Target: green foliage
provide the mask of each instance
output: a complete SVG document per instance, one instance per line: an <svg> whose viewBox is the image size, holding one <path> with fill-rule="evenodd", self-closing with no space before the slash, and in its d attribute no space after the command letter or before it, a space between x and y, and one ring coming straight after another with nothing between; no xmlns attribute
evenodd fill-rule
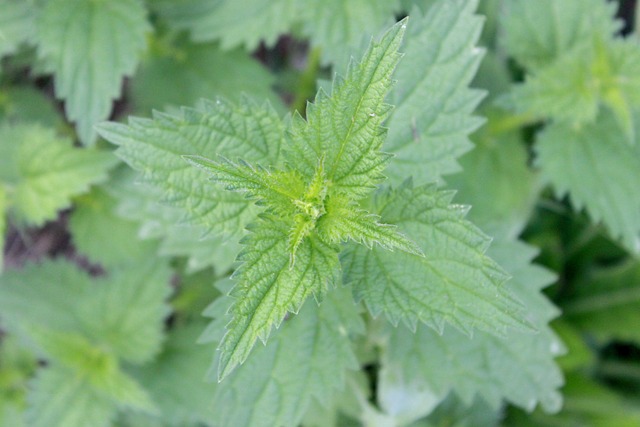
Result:
<svg viewBox="0 0 640 427"><path fill-rule="evenodd" d="M33 1L9 0L2 0L0 3L0 8L4 12L0 18L0 58L15 53L21 44L33 42L34 12L34 8Z"/></svg>
<svg viewBox="0 0 640 427"><path fill-rule="evenodd" d="M218 384L214 399L219 409L214 416L216 425L256 426L297 425L314 398L324 405L331 400L333 394L344 387L347 373L358 366L349 337L363 332L362 319L344 287L329 294L320 306L309 300L295 318L286 320L267 346L259 346L241 368L231 373L225 381ZM222 338L226 321L224 315L228 302L223 298L216 301L205 313L216 318L201 338L207 342L218 341Z"/></svg>
<svg viewBox="0 0 640 427"><path fill-rule="evenodd" d="M482 26L482 19L474 14L477 1L456 0L447 2L437 2L425 14L415 8L412 13L414 17L408 33L405 49L406 56L401 63L395 76L398 81L391 94L390 102L396 106L388 122L389 132L385 148L396 155L387 172L394 183L399 186L407 176L412 176L418 184L442 180L442 176L461 170L455 160L472 147L466 136L482 124L482 119L471 115L483 96L482 92L468 87L482 58L482 51L476 45Z"/></svg>
<svg viewBox="0 0 640 427"><path fill-rule="evenodd" d="M138 0L93 1L79 3L73 0L54 0L48 2L39 15L37 25L37 38L39 54L45 70L55 75L56 96L65 100L65 110L68 118L76 123L80 140L89 145L95 141L95 133L92 127L98 122L107 118L110 112L112 100L119 96L122 78L134 71L140 53L145 47L145 33L150 30L142 2Z"/></svg>
<svg viewBox="0 0 640 427"><path fill-rule="evenodd" d="M34 225L41 225L46 221L55 218L57 211L70 206L72 197L86 191L89 185L108 179L107 171L115 164L115 160L109 153L96 150L82 150L73 148L70 140L58 136L50 129L35 125L23 124L19 125L3 124L0 128L0 183L4 188L6 204L9 212L18 222Z"/></svg>
<svg viewBox="0 0 640 427"><path fill-rule="evenodd" d="M0 277L0 426L211 427L215 426L400 427L531 425L638 425L640 338L638 332L639 177L640 49L628 2L609 0L401 0L147 0L0 0L0 233L4 247Z"/></svg>
<svg viewBox="0 0 640 427"><path fill-rule="evenodd" d="M405 252L385 253L376 249L370 250L360 247L352 246L347 249L342 260L344 268L344 281L352 285L356 299L363 300L374 316L384 312L395 326L401 320L413 330L420 320L441 333L446 322L470 335L475 328L503 335L508 328L525 329L530 327L519 312L519 304L502 285L509 275L486 254L489 239L470 223L464 220L465 208L450 205L451 192L437 190L432 186L413 187L409 182L398 189L379 194L375 201L374 209L385 220L395 224L424 248L424 256Z"/></svg>

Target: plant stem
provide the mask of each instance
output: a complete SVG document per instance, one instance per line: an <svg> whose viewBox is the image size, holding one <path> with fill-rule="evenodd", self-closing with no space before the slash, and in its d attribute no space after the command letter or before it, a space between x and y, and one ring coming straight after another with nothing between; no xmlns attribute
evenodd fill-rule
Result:
<svg viewBox="0 0 640 427"><path fill-rule="evenodd" d="M292 104L293 111L297 111L304 115L307 101L315 92L317 76L320 66L320 49L316 47L309 52L306 69L303 72L300 77L299 83L296 91L295 98Z"/></svg>

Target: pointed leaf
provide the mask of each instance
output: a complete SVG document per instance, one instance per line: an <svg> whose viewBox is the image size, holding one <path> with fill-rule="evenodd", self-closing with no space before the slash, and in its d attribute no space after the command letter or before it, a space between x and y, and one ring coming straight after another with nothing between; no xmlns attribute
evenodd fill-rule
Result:
<svg viewBox="0 0 640 427"><path fill-rule="evenodd" d="M47 2L39 17L37 36L40 56L44 61L46 71L54 74L56 96L65 100L65 109L67 117L76 124L79 137L84 144L94 144L96 136L92 126L110 116L112 101L120 95L123 77L133 73L140 54L145 48L145 35L150 29L143 4L140 0L120 0L79 2L75 0L53 0Z"/></svg>
<svg viewBox="0 0 640 427"><path fill-rule="evenodd" d="M637 185L640 180L640 144L629 145L626 136L612 115L604 112L597 121L577 128L558 123L548 126L537 138L536 151L538 156L537 161L544 175L554 186L559 197L569 193L573 205L578 209L585 208L594 221L602 221L607 227L614 238L620 238L626 247L634 253L640 253L640 194L637 190Z"/></svg>
<svg viewBox="0 0 640 427"><path fill-rule="evenodd" d="M400 57L398 51L407 22L403 20L388 31L379 42L372 43L360 63L351 64L344 80L335 82L330 97L321 91L313 104L308 105L306 120L296 115L291 126L291 135L286 160L297 168L309 181L313 176L319 159L323 159L327 178L335 190L360 199L383 179L382 172L390 156L380 151L385 134L382 126L390 107L383 102L392 82L391 76Z"/></svg>
<svg viewBox="0 0 640 427"><path fill-rule="evenodd" d="M514 278L509 282L513 290L527 305L527 319L537 327L538 333L509 330L503 338L480 331L471 338L451 328L445 328L443 335L421 325L414 333L402 327L389 328L389 340L382 353L382 370L390 370L401 377L407 383L421 390L429 390L437 396L445 397L452 390L469 405L477 394L497 410L504 399L531 412L538 402L547 412L556 412L561 408L562 398L557 389L563 384L562 374L552 359L562 353L564 346L546 324L559 313L539 291L553 280L553 276L547 271L529 264L535 253L532 248L516 241L505 241L492 244L490 253L506 267Z"/></svg>
<svg viewBox="0 0 640 427"><path fill-rule="evenodd" d="M230 309L230 313L233 317L227 326L227 332L219 345L221 353L218 375L219 379L224 378L239 364L246 360L255 342L259 338L265 343L273 326L279 326L288 312L296 313L308 296L322 297L330 285L335 285L337 280L336 275L339 265L337 247L328 245L313 235L304 239L297 250L295 265L290 266L290 255L286 248L288 231L277 219L266 216L254 224L249 235L243 242L245 246L239 257L242 264L234 274L237 284L232 293L237 298Z"/></svg>
<svg viewBox="0 0 640 427"><path fill-rule="evenodd" d="M399 81L388 98L395 108L388 122L389 134L384 149L396 155L385 172L394 184L398 185L407 177L412 175L418 184L439 181L442 176L461 170L455 160L472 147L467 136L482 124L482 119L471 115L484 95L482 91L468 88L481 60L483 51L475 46L482 28L482 18L474 14L478 2L474 0L441 0L434 3L425 16L416 8L412 13L412 22L406 37L405 56L394 77Z"/></svg>
<svg viewBox="0 0 640 427"><path fill-rule="evenodd" d="M391 322L396 324L401 320L413 329L421 321L441 332L446 322L467 333L479 329L501 335L511 328L527 330L531 328L519 303L504 284L508 274L486 254L490 239L464 218L467 209L458 205L450 205L451 192L442 192L431 186L412 187L409 183L396 190L387 190L376 199L375 207L384 221L398 225L401 231L414 239L424 252L424 257L403 252L385 252L375 247L371 250L350 244L341 258L344 271L344 282L352 284L355 297L363 300L374 316L384 312Z"/></svg>
<svg viewBox="0 0 640 427"><path fill-rule="evenodd" d="M180 207L189 221L203 226L206 231L240 233L249 221L255 217L257 211L252 204L240 195L224 191L209 182L207 173L191 166L183 159L183 155L197 155L215 159L220 152L229 158L241 157L248 162L259 161L266 165L276 164L279 157L280 144L284 136L283 126L275 111L267 106L259 106L247 100L236 106L221 100L214 103L206 102L198 109L184 109L179 116L156 113L153 120L145 119L131 119L129 125L110 123L101 124L97 129L104 138L120 146L116 153L135 169L142 172L145 181L162 190L167 200Z"/></svg>
<svg viewBox="0 0 640 427"><path fill-rule="evenodd" d="M362 321L347 289L341 288L330 292L319 307L314 301L308 301L298 315L285 321L280 329L266 346L259 346L245 363L239 367L222 383L218 384L214 399L216 425L267 427L279 425L298 425L313 399L326 405L333 395L344 388L347 372L358 367L349 336L362 333L363 329ZM210 340L218 340L223 326L225 303L221 303L208 314L217 316L214 327L209 331Z"/></svg>

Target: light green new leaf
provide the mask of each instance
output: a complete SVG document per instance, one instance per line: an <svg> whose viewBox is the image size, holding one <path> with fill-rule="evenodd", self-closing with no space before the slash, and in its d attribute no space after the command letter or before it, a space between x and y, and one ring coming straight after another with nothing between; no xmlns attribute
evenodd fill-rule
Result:
<svg viewBox="0 0 640 427"><path fill-rule="evenodd" d="M7 193L8 203L17 220L33 225L41 225L46 221L54 218L59 210L69 206L72 197L87 191L90 184L101 182L107 178L107 171L118 161L111 153L89 149L73 148L71 141L58 137L52 130L35 125L0 125L0 182L4 182Z"/></svg>
<svg viewBox="0 0 640 427"><path fill-rule="evenodd" d="M604 111L596 122L579 127L571 127L559 123L548 126L537 138L536 151L538 156L537 163L540 167L543 175L554 187L559 197L569 193L573 205L578 209L585 208L594 221L602 221L607 227L614 238L620 238L627 248L636 253L640 252L640 194L637 190L637 186L640 181L640 144L629 145L625 133L621 130L612 114Z"/></svg>
<svg viewBox="0 0 640 427"><path fill-rule="evenodd" d="M145 34L150 31L143 2L139 0L84 1L68 0L53 0L47 2L39 17L37 39L40 57L44 60L45 70L54 74L56 96L65 100L65 109L67 117L76 124L79 137L84 144L92 144L95 140L94 125L110 116L112 101L120 95L123 77L132 74L146 43Z"/></svg>
<svg viewBox="0 0 640 427"><path fill-rule="evenodd" d="M34 24L36 11L33 0L0 0L0 10L2 10L0 17L0 58L13 53L17 50L22 43L29 43L33 41L35 24Z"/></svg>
<svg viewBox="0 0 640 427"><path fill-rule="evenodd" d="M90 385L87 378L76 375L67 368L59 367L42 369L32 384L32 393L29 397L29 408L26 415L29 426L38 427L85 427L89 425L97 427L108 427L116 414L117 408L109 398L101 394Z"/></svg>
<svg viewBox="0 0 640 427"><path fill-rule="evenodd" d="M592 43L594 37L607 39L620 29L620 23L614 20L617 3L604 0L564 0L560 2L553 0L512 0L504 3L505 13L502 23L505 32L503 40L507 51L525 67L537 70L568 54L572 50L584 47Z"/></svg>
<svg viewBox="0 0 640 427"><path fill-rule="evenodd" d="M414 330L417 322L423 322L441 332L446 322L469 334L478 329L501 335L510 329L530 329L530 323L522 311L521 305L504 285L508 274L486 254L490 239L464 218L467 208L450 204L453 192L438 191L434 186L413 187L409 182L396 190L388 190L376 197L374 209L385 222L397 225L400 231L409 236L423 249L424 257L404 252L389 252L352 245L348 246L341 257L345 283L351 283L356 299L362 299L374 316L384 313L394 325L402 321Z"/></svg>
<svg viewBox="0 0 640 427"><path fill-rule="evenodd" d="M466 136L482 124L482 119L471 115L484 95L482 91L469 89L469 85L475 74L481 59L483 51L475 46L482 28L482 18L474 14L478 1L458 0L440 0L433 5L424 16L416 7L411 14L412 19L404 48L406 55L400 64L394 77L398 81L390 95L389 102L396 106L387 124L389 131L384 149L396 155L385 172L397 186L408 176L413 176L417 183L440 181L442 176L461 170L455 159L473 147Z"/></svg>
<svg viewBox="0 0 640 427"><path fill-rule="evenodd" d="M388 376L387 370L401 381L388 382L382 386L391 387L407 384L414 388L443 398L452 390L469 405L477 394L497 409L504 400L531 411L539 402L546 411L554 412L560 409L562 399L557 389L563 384L561 372L552 359L563 351L563 345L546 324L559 313L540 292L541 288L549 284L554 278L548 271L530 264L531 259L536 255L534 250L522 243L513 241L494 242L489 252L514 276L509 283L512 290L527 306L527 318L538 330L537 334L526 331L508 331L502 338L480 331L472 338L448 327L442 335L420 325L415 333L403 327L389 328L389 337L382 354L382 376Z"/></svg>
<svg viewBox="0 0 640 427"><path fill-rule="evenodd" d="M640 331L637 326L640 321L640 264L636 259L618 266L606 268L594 271L588 279L575 286L569 300L563 307L563 313L571 323L602 341L607 342L611 340L634 341L640 344Z"/></svg>
<svg viewBox="0 0 640 427"><path fill-rule="evenodd" d="M306 120L299 115L295 115L290 128L290 141L285 152L288 163L302 173L309 182L314 176L319 159L323 159L324 169L334 191L356 198L361 198L383 179L382 173L389 159L389 155L380 151L386 131L380 126L387 116L390 106L384 103L384 98L392 83L391 76L400 58L398 51L408 21L403 20L390 29L379 42L373 42L360 63L351 63L344 80L335 80L330 97L321 90L313 103L308 105Z"/></svg>
<svg viewBox="0 0 640 427"><path fill-rule="evenodd" d="M232 0L219 0L214 2L207 0L160 0L151 4L159 13L173 28L188 31L194 41L201 42L219 40L223 49L229 49L234 47L243 46L249 51L254 50L262 40L269 46L273 46L280 35L287 33L298 16L299 12L298 0L247 0L240 2Z"/></svg>
<svg viewBox="0 0 640 427"><path fill-rule="evenodd" d="M344 387L347 372L358 367L349 336L363 332L362 320L347 289L341 288L330 292L320 306L309 300L296 316L286 320L267 346L259 346L245 363L237 368L224 382L218 385L214 396L215 420L214 424L241 427L267 427L281 425L298 425L313 399L325 404ZM217 318L202 338L207 341L218 341L224 326L224 311L228 302L224 298L216 301L207 314Z"/></svg>
<svg viewBox="0 0 640 427"><path fill-rule="evenodd" d="M204 102L199 109L183 109L179 117L156 112L153 120L133 118L128 125L113 123L103 123L97 129L105 139L120 146L116 153L135 169L142 172L145 181L162 190L166 200L178 205L188 221L203 226L205 231L240 233L249 221L255 218L257 211L251 203L238 194L218 189L208 181L208 173L190 165L183 159L182 155L199 155L209 158L216 158L219 152L229 158L242 158L248 162L259 161L266 166L277 164L281 143L284 138L284 128L276 112L267 105L259 106L247 100L237 106L221 100L214 102Z"/></svg>
<svg viewBox="0 0 640 427"><path fill-rule="evenodd" d="M417 244L397 230L395 226L379 222L379 217L364 210L355 205L351 205L338 198L328 200L326 204L326 216L320 220L319 231L321 236L337 243L350 240L362 244L368 248L378 245L383 248L391 251L398 250L414 255L423 256L423 251ZM323 232L329 234L324 237Z"/></svg>
<svg viewBox="0 0 640 427"><path fill-rule="evenodd" d="M376 35L381 28L385 28L394 22L394 15L400 9L398 0L353 0L349 1L335 0L298 0L299 14L303 34L309 37L312 46L320 49L323 62L331 62L335 64L347 64L351 53L367 42L371 35Z"/></svg>
<svg viewBox="0 0 640 427"><path fill-rule="evenodd" d="M278 327L289 312L296 313L310 294L321 299L328 287L336 284L339 265L338 255L339 247L325 243L312 234L300 242L293 266L288 248L288 230L286 225L269 216L265 216L252 225L251 232L243 241L244 247L238 258L242 263L234 274L237 282L232 294L236 299L228 312L233 316L227 327L227 332L220 344L220 360L218 374L220 380L226 376L239 364L245 361L258 337L265 343L273 326Z"/></svg>
<svg viewBox="0 0 640 427"><path fill-rule="evenodd" d="M260 102L268 99L277 110L284 109L281 100L272 89L276 78L264 67L246 52L239 50L224 52L215 43L195 44L180 41L170 45L162 39L158 39L153 45L149 57L144 59L130 83L131 93L131 101L137 114L149 114L152 110L170 106L193 105L202 98L213 99L221 97L237 103L242 101L242 96L247 95Z"/></svg>

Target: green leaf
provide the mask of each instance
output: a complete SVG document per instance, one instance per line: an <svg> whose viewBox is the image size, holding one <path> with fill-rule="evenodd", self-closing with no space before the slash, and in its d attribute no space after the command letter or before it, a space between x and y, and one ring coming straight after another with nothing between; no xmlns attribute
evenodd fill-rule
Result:
<svg viewBox="0 0 640 427"><path fill-rule="evenodd" d="M594 221L602 221L607 227L614 238L620 238L625 246L634 253L640 252L640 194L637 190L637 184L640 180L640 145L630 146L626 136L617 124L615 118L603 112L600 118L594 123L578 127L570 127L559 123L548 126L538 137L536 147L537 161L545 178L553 185L559 197L569 193L573 205L578 209L585 208Z"/></svg>
<svg viewBox="0 0 640 427"><path fill-rule="evenodd" d="M46 71L54 74L56 96L65 100L65 109L67 117L76 124L79 137L84 144L93 144L96 136L92 126L110 116L112 101L121 94L122 77L132 74L137 64L139 55L145 48L145 35L150 29L143 4L140 0L122 0L78 2L74 0L54 0L47 2L39 17L37 38L40 56L44 62Z"/></svg>
<svg viewBox="0 0 640 427"><path fill-rule="evenodd" d="M101 182L107 178L107 171L118 161L111 153L90 149L82 149L74 148L70 141L58 137L52 130L35 125L14 125L0 125L0 182L4 182L10 209L19 221L32 225L41 225L46 221L54 218L59 210L70 206L72 197L87 191L90 184Z"/></svg>
<svg viewBox="0 0 640 427"><path fill-rule="evenodd" d="M513 102L517 110L538 117L554 119L577 125L595 120L604 104L611 109L631 142L635 140L633 111L640 102L640 54L636 40L616 40L606 44L597 40L591 50L585 49L564 54L560 59L527 79L525 83L515 87L512 94Z"/></svg>
<svg viewBox="0 0 640 427"><path fill-rule="evenodd" d="M331 235L327 236L329 241L342 242L350 240L363 244L366 248L371 248L376 244L385 249L392 251L397 249L413 255L424 256L422 249L413 241L398 231L395 226L379 222L379 217L355 206L346 204L341 199L330 199L326 205L327 213L320 232L325 231Z"/></svg>
<svg viewBox="0 0 640 427"><path fill-rule="evenodd" d="M4 256L5 236L7 224L6 221L7 199L6 191L4 187L0 182L0 274L2 273L4 264Z"/></svg>
<svg viewBox="0 0 640 427"><path fill-rule="evenodd" d="M279 425L298 425L313 399L326 404L332 396L343 388L347 372L358 367L349 336L363 332L362 321L346 288L340 288L329 293L321 305L309 301L296 316L288 319L267 346L259 346L245 363L234 371L222 384L218 384L214 397L215 417L216 425L264 427ZM219 299L207 313L217 318L203 337L207 342L219 340L224 324L224 313L227 303L226 299Z"/></svg>
<svg viewBox="0 0 640 427"><path fill-rule="evenodd" d="M338 247L329 245L312 235L304 239L298 247L294 264L291 265L290 253L287 249L288 229L273 217L265 216L253 225L250 234L243 240L244 247L238 258L242 263L233 275L238 279L232 294L236 298L229 311L233 317L227 326L227 331L220 345L220 360L218 374L219 381L225 377L239 364L246 360L255 342L259 338L265 343L273 326L278 327L288 312L296 313L308 296L313 295L317 298L321 298L329 286L336 283L339 264L338 257Z"/></svg>
<svg viewBox="0 0 640 427"><path fill-rule="evenodd" d="M83 379L92 390L107 398L116 405L126 408L152 413L156 412L156 408L147 394L136 381L122 371L115 355L110 352L92 344L80 335L54 331L48 331L38 328L35 335L53 361L49 361L55 370L58 364L67 368L67 382L76 379Z"/></svg>
<svg viewBox="0 0 640 427"><path fill-rule="evenodd" d="M403 252L384 252L377 248L370 250L354 245L348 246L341 258L344 271L344 282L352 284L355 297L363 300L374 317L383 312L394 325L402 321L414 330L418 322L423 322L441 332L446 322L469 334L476 328L500 335L511 329L530 329L529 321L524 317L521 305L504 285L508 274L486 254L490 239L464 218L467 209L458 205L450 205L452 192L437 191L433 186L414 187L407 182L401 188L380 193L374 203L374 209L386 222L398 225L399 229L418 243L425 253L422 257Z"/></svg>
<svg viewBox="0 0 640 427"><path fill-rule="evenodd" d="M163 337L164 319L168 313L168 306L164 303L170 291L169 283L170 269L156 262L147 262L128 269L113 270L108 278L93 279L68 262L60 261L49 261L36 266L28 266L19 272L10 271L0 276L0 310L12 329L21 331L37 341L44 335L39 330L76 333L97 344L112 351L120 357L133 363L141 363L148 360L158 351Z"/></svg>
<svg viewBox="0 0 640 427"><path fill-rule="evenodd" d="M89 194L77 199L68 224L75 248L92 262L96 262L107 268L129 265L141 262L156 254L158 243L154 240L141 240L137 235L138 224L117 215L115 211L116 199L112 197L102 188L96 188Z"/></svg>
<svg viewBox="0 0 640 427"><path fill-rule="evenodd" d="M128 168L120 170L113 174L109 184L105 189L116 200L115 204L118 215L136 222L138 229L134 234L145 240L160 240L159 255L166 257L187 257L186 272L195 272L213 265L222 276L232 267L240 246L234 241L225 241L221 236L208 234L203 226L184 224L182 211L178 207L157 203L162 197L162 190L139 182L134 179L135 172Z"/></svg>
<svg viewBox="0 0 640 427"><path fill-rule="evenodd" d="M58 367L52 367L46 369L42 369L32 385L33 393L31 394L27 414L28 425L35 427L85 427L89 425L97 427L107 427L115 416L116 408L109 398L102 395L91 387L87 378L75 375L66 368Z"/></svg>
<svg viewBox="0 0 640 427"><path fill-rule="evenodd" d="M109 277L105 279L97 289L93 289L82 305L76 308L77 314L89 336L106 346L123 359L132 363L142 363L148 361L159 351L164 334L164 320L170 312L166 300L171 292L170 284L171 270L164 264L153 260L141 263L134 267L112 271Z"/></svg>
<svg viewBox="0 0 640 427"><path fill-rule="evenodd" d="M269 46L273 46L279 35L288 32L299 12L297 0L246 0L240 3L232 0L221 0L214 2L203 0L159 0L153 5L164 19L174 28L189 31L192 39L198 42L220 40L221 47L226 50L239 46L244 46L246 51L253 51L262 40Z"/></svg>
<svg viewBox="0 0 640 427"><path fill-rule="evenodd" d="M16 84L0 89L0 120L15 123L21 122L36 123L46 127L58 129L63 129L65 125L61 113L57 111L51 99L46 96L43 92L31 86L24 84Z"/></svg>
<svg viewBox="0 0 640 427"><path fill-rule="evenodd" d="M381 126L391 107L383 102L386 94L391 85L391 76L400 57L398 51L406 26L405 19L390 29L378 43L373 43L364 55L360 63L351 65L344 80L336 81L330 96L320 91L313 104L309 104L305 121L299 114L294 117L290 130L290 143L285 152L287 161L303 174L308 181L314 177L319 159L323 159L327 180L331 181L333 190L353 198L361 198L383 180L382 172L390 156L380 151L386 133Z"/></svg>
<svg viewBox="0 0 640 427"><path fill-rule="evenodd" d="M504 45L508 52L525 67L533 69L540 69L563 57L573 50L579 49L591 43L594 37L608 39L620 29L620 23L614 20L618 3L601 0L565 0L561 3L554 0L539 0L534 2L525 0L514 0L505 3L505 15L502 23L505 32Z"/></svg>
<svg viewBox="0 0 640 427"><path fill-rule="evenodd" d="M531 411L538 402L548 411L554 412L560 409L562 398L557 390L563 383L561 372L552 359L563 351L562 345L546 323L559 313L540 292L541 288L549 284L553 278L547 270L528 264L536 254L532 248L514 240L493 243L490 254L504 265L514 277L510 283L512 291L527 305L527 319L538 328L538 334L527 331L508 331L502 338L479 331L472 339L453 329L446 328L442 334L421 326L414 333L403 327L388 328L389 337L382 354L382 375L388 375L387 370L405 383L424 392L428 391L442 398L453 390L465 403L470 404L477 394L497 409L503 399ZM393 387L397 382L384 385Z"/></svg>
<svg viewBox="0 0 640 427"><path fill-rule="evenodd" d="M38 265L27 265L19 271L11 270L4 272L0 279L0 310L5 326L12 332L27 330L28 334L32 329L32 325L46 326L48 329L72 332L78 332L82 330L75 313L82 299L81 295L88 295L90 288L90 283L86 274L65 261L48 261ZM68 296L74 294L74 299Z"/></svg>
<svg viewBox="0 0 640 427"><path fill-rule="evenodd" d="M0 0L0 10L4 11L0 17L0 59L4 56L12 54L24 43L32 43L34 37L35 19L35 11L34 2L30 0Z"/></svg>
<svg viewBox="0 0 640 427"><path fill-rule="evenodd" d="M632 341L640 343L640 332L636 326L640 320L640 263L636 260L630 260L620 265L599 269L590 274L588 278L575 287L567 303L563 305L563 312L571 323L587 333L596 337L602 342L607 342L611 340Z"/></svg>
<svg viewBox="0 0 640 427"><path fill-rule="evenodd" d="M351 52L360 47L371 35L375 35L381 28L385 28L393 22L394 15L400 9L398 0L354 0L346 2L339 0L309 0L296 2L299 9L299 18L302 22L302 33L309 37L312 46L317 47L321 50L323 62L328 63L347 64Z"/></svg>
<svg viewBox="0 0 640 427"><path fill-rule="evenodd" d="M132 102L137 113L149 114L152 110L168 106L193 105L202 98L211 99L221 97L237 103L241 101L243 95L248 95L257 101L269 100L276 109L283 109L282 102L272 88L276 78L244 51L238 50L223 52L216 43L194 44L181 41L173 43L160 39L155 41L150 56L143 61L131 82Z"/></svg>
<svg viewBox="0 0 640 427"><path fill-rule="evenodd" d="M574 373L567 376L567 383L563 390L565 404L562 412L555 414L545 414L538 411L531 413L523 413L519 411L510 411L504 425L511 427L549 427L574 424L578 422L582 425L606 427L605 426L633 427L640 423L640 412L636 402L627 395L617 393L612 389L588 377L582 373Z"/></svg>
<svg viewBox="0 0 640 427"><path fill-rule="evenodd" d="M103 123L97 128L101 135L108 140L120 146L116 153L134 168L142 172L145 181L162 190L166 200L178 205L189 221L203 226L205 231L240 233L258 212L252 204L237 194L226 192L211 185L208 181L206 172L192 167L182 159L183 155L194 154L215 159L219 151L229 158L241 157L247 161L260 161L267 164L275 164L279 157L280 145L284 137L284 128L275 111L267 105L259 106L245 99L238 107L221 100L214 102L204 102L199 109L184 109L178 117L156 112L153 119L131 119L129 125L113 123Z"/></svg>
<svg viewBox="0 0 640 427"><path fill-rule="evenodd" d="M538 178L528 165L528 154L520 132L511 131L501 132L498 128L514 117L501 111L487 111L489 119L488 125L479 130L473 137L475 145L474 149L460 158L460 164L464 171L446 178L448 186L457 190L455 200L472 207L467 218L490 235L515 237L519 235L529 220L540 187Z"/></svg>
<svg viewBox="0 0 640 427"><path fill-rule="evenodd" d="M395 77L398 81L388 100L395 108L387 124L390 130L384 149L396 155L385 172L397 186L408 176L413 176L417 183L438 181L443 176L461 170L455 159L473 147L466 136L482 124L482 119L471 115L484 95L482 91L469 89L469 85L475 74L481 59L483 51L475 46L482 28L482 18L474 14L478 1L456 0L442 0L435 3L424 16L417 8L411 13L412 19L404 48L406 55L398 67Z"/></svg>
<svg viewBox="0 0 640 427"><path fill-rule="evenodd" d="M203 328L201 321L182 327L175 328L170 334L161 352L153 362L142 366L134 372L142 385L147 389L161 411L160 419L173 425L185 426L190 422L211 423L216 409L211 399L216 389L216 385L210 382L205 381L203 375L207 370L211 362L211 351L209 347L197 344L196 341Z"/></svg>

